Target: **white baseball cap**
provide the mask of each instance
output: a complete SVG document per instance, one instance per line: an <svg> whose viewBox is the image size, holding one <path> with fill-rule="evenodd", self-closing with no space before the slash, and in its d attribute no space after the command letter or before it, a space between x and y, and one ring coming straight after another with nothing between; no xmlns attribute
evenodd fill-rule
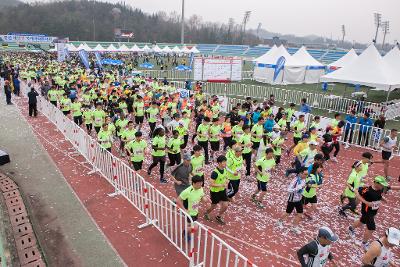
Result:
<svg viewBox="0 0 400 267"><path fill-rule="evenodd" d="M318 145L318 142L313 140L311 141L309 141L308 144L311 145Z"/></svg>
<svg viewBox="0 0 400 267"><path fill-rule="evenodd" d="M393 245L399 246L400 242L400 230L393 227L390 227L386 232L388 242Z"/></svg>

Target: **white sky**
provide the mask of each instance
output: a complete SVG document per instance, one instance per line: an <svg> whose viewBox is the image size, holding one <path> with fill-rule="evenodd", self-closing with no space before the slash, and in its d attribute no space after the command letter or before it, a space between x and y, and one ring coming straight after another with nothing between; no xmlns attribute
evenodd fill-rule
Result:
<svg viewBox="0 0 400 267"><path fill-rule="evenodd" d="M355 40L359 42L368 43L374 38L375 32L373 13L377 12L382 13L383 20L390 20L390 32L386 38L386 42L392 43L396 40L400 41L400 0L284 0L247 0L243 1L235 0L185 0L186 10L186 18L193 14L200 15L205 21L222 22L227 22L230 17L234 18L237 23L241 23L245 10L253 11L247 28L256 28L258 23L262 23L262 27L267 30L284 34L308 35L313 34L327 37L331 36L335 39L341 38L341 25L344 24L346 28L346 35L345 40L350 41ZM171 12L176 11L180 13L182 0L125 0L126 3L150 13L161 11ZM378 43L382 43L383 35L381 29L378 34ZM101 0L109 2L121 2L124 0ZM25 2L33 2L36 0L25 0Z"/></svg>

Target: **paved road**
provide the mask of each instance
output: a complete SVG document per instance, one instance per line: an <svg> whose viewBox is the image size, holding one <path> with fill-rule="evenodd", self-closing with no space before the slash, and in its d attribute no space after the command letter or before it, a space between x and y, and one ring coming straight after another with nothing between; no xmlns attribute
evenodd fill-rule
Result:
<svg viewBox="0 0 400 267"><path fill-rule="evenodd" d="M0 167L0 169L15 180L18 184L22 193L25 197L25 202L30 212L32 221L49 266L124 266L123 262L91 219L55 164L33 134L28 124L15 106L5 106L4 92L0 92L0 149L7 151L10 155L12 162Z"/></svg>

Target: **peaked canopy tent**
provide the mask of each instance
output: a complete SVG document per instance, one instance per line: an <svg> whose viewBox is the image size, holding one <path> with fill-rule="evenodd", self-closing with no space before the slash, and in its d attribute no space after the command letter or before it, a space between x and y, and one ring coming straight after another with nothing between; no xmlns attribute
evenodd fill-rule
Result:
<svg viewBox="0 0 400 267"><path fill-rule="evenodd" d="M87 52L89 52L93 51L86 43L82 43L77 47L77 51L83 50Z"/></svg>
<svg viewBox="0 0 400 267"><path fill-rule="evenodd" d="M325 73L325 66L318 61L309 54L305 46L303 46L294 54L293 54L292 58L296 59L301 65L305 67L304 72L304 74L303 83L310 84L315 83L319 83L320 77L324 75ZM286 71L290 72L290 68Z"/></svg>
<svg viewBox="0 0 400 267"><path fill-rule="evenodd" d="M72 44L67 44L67 48L69 52L77 52L78 51L76 47Z"/></svg>
<svg viewBox="0 0 400 267"><path fill-rule="evenodd" d="M277 47L275 44L273 47L268 50L265 54L253 60L253 62L262 62L269 59L270 55L272 55L275 51L277 48Z"/></svg>
<svg viewBox="0 0 400 267"><path fill-rule="evenodd" d="M170 46L165 46L162 50L163 53L170 54L172 53L172 49L170 48L168 47Z"/></svg>
<svg viewBox="0 0 400 267"><path fill-rule="evenodd" d="M200 52L194 45L190 50L191 53L195 54L199 54Z"/></svg>
<svg viewBox="0 0 400 267"><path fill-rule="evenodd" d="M118 49L119 52L131 52L131 50L124 44L122 44Z"/></svg>
<svg viewBox="0 0 400 267"><path fill-rule="evenodd" d="M181 52L187 54L191 53L189 49L188 50L187 46L184 46L181 50Z"/></svg>
<svg viewBox="0 0 400 267"><path fill-rule="evenodd" d="M118 52L118 49L112 44L110 44L106 49L107 52Z"/></svg>
<svg viewBox="0 0 400 267"><path fill-rule="evenodd" d="M396 46L383 57L384 61L391 67L398 70L400 73L400 49Z"/></svg>
<svg viewBox="0 0 400 267"><path fill-rule="evenodd" d="M147 45L146 45L141 49L146 53L152 52L152 49Z"/></svg>
<svg viewBox="0 0 400 267"><path fill-rule="evenodd" d="M400 88L400 69L397 69L387 61L389 60L382 58L375 46L372 44L359 56L353 61L338 70L321 77L321 80L325 82L332 82L352 84L358 84L371 87L376 87L377 90L382 90L388 92L387 97L388 98L390 92L397 88Z"/></svg>
<svg viewBox="0 0 400 267"><path fill-rule="evenodd" d="M351 62L358 57L358 56L354 49L352 47L352 49L348 51L345 55L336 61L328 65L329 69L334 70L343 67Z"/></svg>
<svg viewBox="0 0 400 267"><path fill-rule="evenodd" d="M275 49L272 48L270 53L267 52L266 54L259 58L257 60L253 76L256 81L268 83L273 84L283 84L287 83L294 84L302 83L304 78L304 74L305 68L301 68L302 66L299 62L288 53L285 47L281 45L281 46Z"/></svg>
<svg viewBox="0 0 400 267"><path fill-rule="evenodd" d="M129 50L132 52L137 52L135 53L143 52L143 49L139 48L136 44Z"/></svg>
<svg viewBox="0 0 400 267"><path fill-rule="evenodd" d="M177 54L181 53L181 51L178 46L175 46L172 50L172 52Z"/></svg>
<svg viewBox="0 0 400 267"><path fill-rule="evenodd" d="M152 47L152 51L155 53L162 53L163 52L161 48L157 45L156 45Z"/></svg>
<svg viewBox="0 0 400 267"><path fill-rule="evenodd" d="M104 52L107 50L105 49L99 44L97 44L92 50L92 51L97 52Z"/></svg>

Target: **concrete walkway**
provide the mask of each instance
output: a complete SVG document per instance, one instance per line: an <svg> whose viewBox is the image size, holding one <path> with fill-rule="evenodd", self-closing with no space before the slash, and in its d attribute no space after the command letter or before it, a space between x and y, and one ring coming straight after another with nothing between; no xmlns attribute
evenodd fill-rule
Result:
<svg viewBox="0 0 400 267"><path fill-rule="evenodd" d="M29 125L20 113L16 106L6 106L3 90L0 94L0 149L4 150L10 154L11 163L0 167L0 169L10 177L19 185L21 192L24 196L26 205L37 236L47 262L49 266L124 266L123 262L89 215L46 151L36 138Z"/></svg>

